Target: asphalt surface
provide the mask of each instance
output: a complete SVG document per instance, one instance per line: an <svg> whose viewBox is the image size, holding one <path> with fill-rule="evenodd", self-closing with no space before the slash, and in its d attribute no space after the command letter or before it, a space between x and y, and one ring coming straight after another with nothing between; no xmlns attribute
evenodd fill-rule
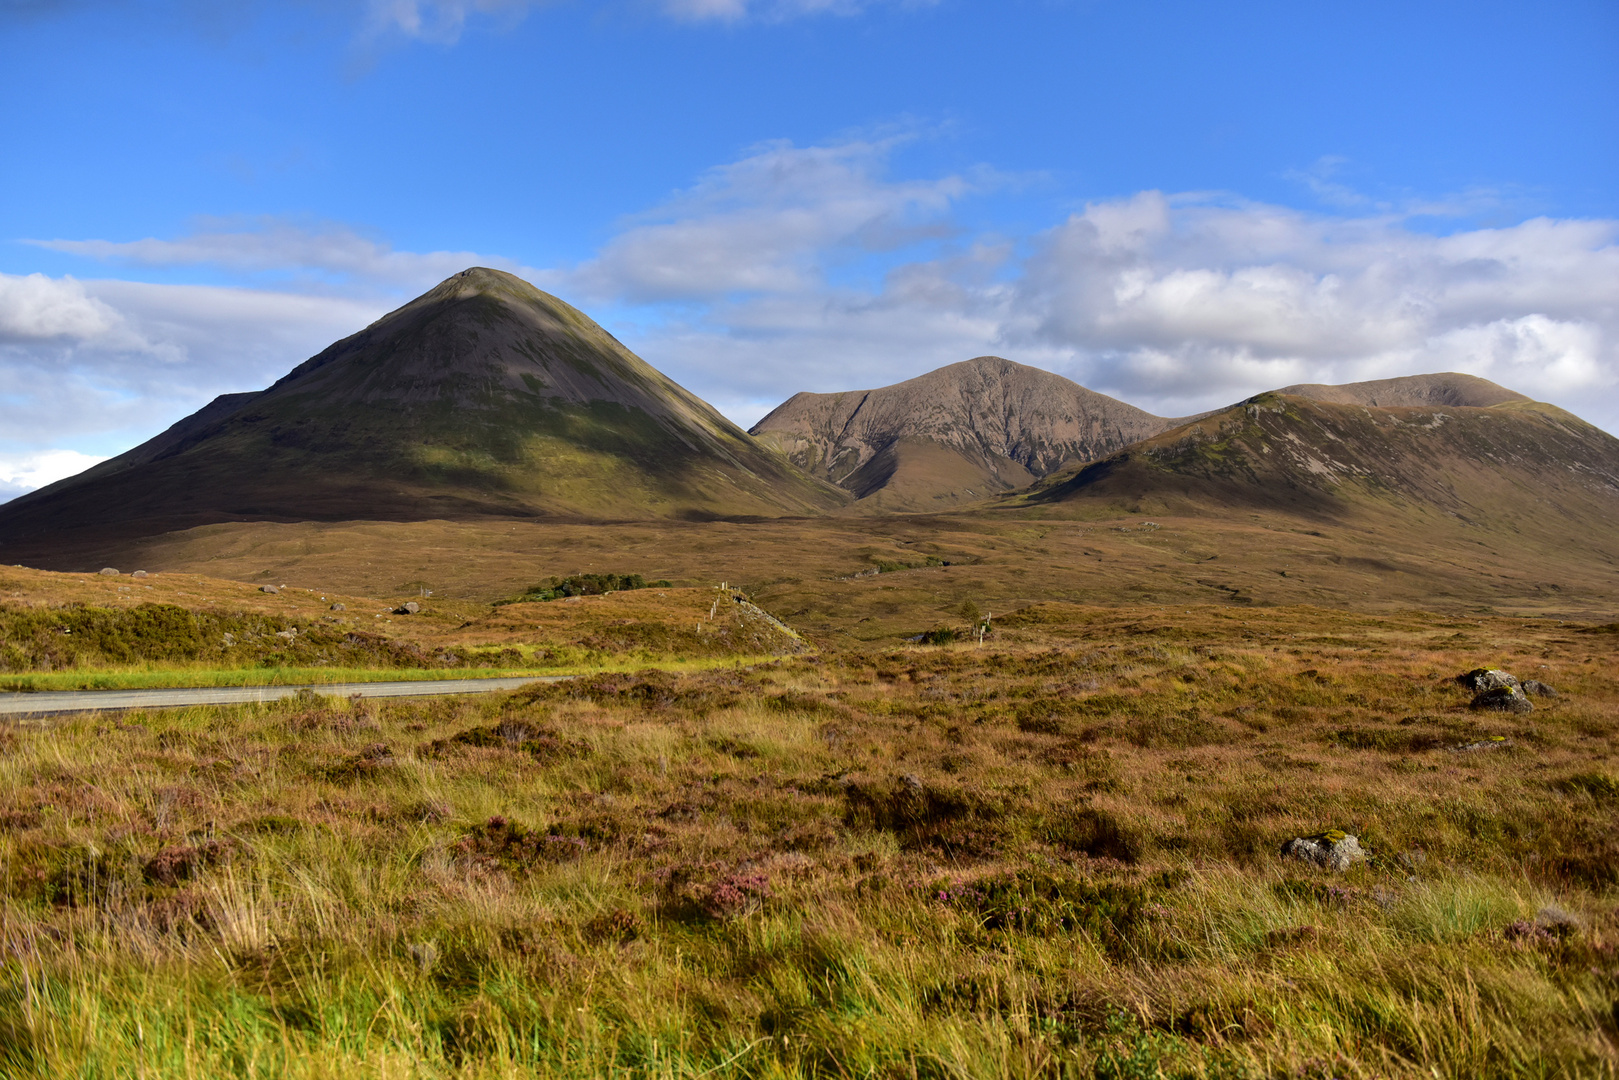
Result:
<svg viewBox="0 0 1619 1080"><path fill-rule="evenodd" d="M513 689L536 682L559 682L564 676L524 676L510 677L266 686L27 692L0 692L0 716L20 717L92 712L267 702L295 695L304 690L335 697L413 697L476 693Z"/></svg>

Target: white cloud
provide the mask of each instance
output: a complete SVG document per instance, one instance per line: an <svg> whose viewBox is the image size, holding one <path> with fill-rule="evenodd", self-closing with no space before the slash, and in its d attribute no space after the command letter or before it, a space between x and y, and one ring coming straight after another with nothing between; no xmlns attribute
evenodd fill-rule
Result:
<svg viewBox="0 0 1619 1080"><path fill-rule="evenodd" d="M102 456L88 455L69 450L49 450L30 454L12 455L0 455L0 501L6 501L19 495L81 472L106 459Z"/></svg>
<svg viewBox="0 0 1619 1080"><path fill-rule="evenodd" d="M971 179L957 175L929 181L888 181L882 176L888 154L899 140L859 141L803 149L784 142L766 145L740 161L711 170L694 187L632 222L594 258L570 275L569 284L592 296L637 302L714 301L738 293L789 295L822 289L830 262L859 253L900 247L939 236L939 223L955 201L996 181L989 173Z"/></svg>
<svg viewBox="0 0 1619 1080"><path fill-rule="evenodd" d="M25 276L0 275L0 342L36 341L63 338L102 336L113 330L120 320L116 312L103 303L87 295L81 283L72 278L52 279L42 274L35 273Z"/></svg>
<svg viewBox="0 0 1619 1080"><path fill-rule="evenodd" d="M1619 416L1619 318L1611 283L1619 279L1619 222L1531 220L1509 228L1472 230L1441 236L1418 232L1397 216L1322 218L1281 208L1148 193L1091 206L1047 234L1018 284L1007 340L1070 350L1074 368L1107 388L1181 412L1214 406L1234 395L1297 381L1345 381L1456 368L1588 407L1611 425Z"/></svg>

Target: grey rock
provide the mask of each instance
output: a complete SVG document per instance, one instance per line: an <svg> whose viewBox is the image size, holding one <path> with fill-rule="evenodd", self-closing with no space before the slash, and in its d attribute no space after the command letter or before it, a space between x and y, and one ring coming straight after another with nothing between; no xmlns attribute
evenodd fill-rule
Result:
<svg viewBox="0 0 1619 1080"><path fill-rule="evenodd" d="M130 575L134 578L144 578L148 576L147 572L143 570L136 570Z"/></svg>
<svg viewBox="0 0 1619 1080"><path fill-rule="evenodd" d="M1476 710L1498 711L1519 714L1525 714L1533 711L1534 706L1519 686L1499 686L1484 691L1476 695L1469 707Z"/></svg>
<svg viewBox="0 0 1619 1080"><path fill-rule="evenodd" d="M1293 838L1282 845L1280 853L1282 857L1313 863L1321 867L1342 872L1353 864L1366 858L1366 853L1361 847L1357 837L1335 830L1330 830L1309 836Z"/></svg>
<svg viewBox="0 0 1619 1080"><path fill-rule="evenodd" d="M406 603L394 611L395 614L411 615L419 613L421 609L420 604L414 601Z"/></svg>
<svg viewBox="0 0 1619 1080"><path fill-rule="evenodd" d="M1478 693L1508 687L1517 688L1520 682L1511 674L1502 670L1478 668L1457 677L1456 681L1468 689Z"/></svg>
<svg viewBox="0 0 1619 1080"><path fill-rule="evenodd" d="M331 604L330 610L336 612L346 611L346 605L340 602Z"/></svg>
<svg viewBox="0 0 1619 1080"><path fill-rule="evenodd" d="M261 592L271 594L279 594L279 588L273 585L263 585L260 589Z"/></svg>
<svg viewBox="0 0 1619 1080"><path fill-rule="evenodd" d="M99 574L103 576L118 576L120 572L116 568L107 567L100 570Z"/></svg>
<svg viewBox="0 0 1619 1080"><path fill-rule="evenodd" d="M1558 696L1558 691L1546 684L1537 680L1530 679L1523 682L1521 688L1527 694L1537 696L1554 698Z"/></svg>

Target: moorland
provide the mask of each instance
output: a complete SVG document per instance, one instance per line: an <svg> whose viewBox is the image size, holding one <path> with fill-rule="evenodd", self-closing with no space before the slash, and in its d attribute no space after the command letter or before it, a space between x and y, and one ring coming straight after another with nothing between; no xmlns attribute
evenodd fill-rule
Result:
<svg viewBox="0 0 1619 1080"><path fill-rule="evenodd" d="M378 704L308 696L281 704L70 719L8 730L2 759L5 977L0 1047L9 1075L320 1076L1592 1076L1612 1073L1619 1001L1619 912L1615 907L1619 631L1551 620L1203 604L1189 610L1042 602L999 618L987 640L795 652L703 670L618 672L496 696ZM1475 712L1454 675L1486 663L1556 687L1528 716ZM1357 835L1371 856L1342 873L1279 857L1283 840L1333 829Z"/></svg>
<svg viewBox="0 0 1619 1080"><path fill-rule="evenodd" d="M988 356L882 390L797 395L748 434L640 360L574 308L500 272L472 269L317 356L265 391L224 397L128 454L2 507L0 610L0 684L4 690L268 682L311 687L282 702L38 718L0 728L0 1071L9 1076L888 1077L1310 1078L1614 1076L1619 1046L1619 441L1562 410L1454 372L1340 386L1293 386L1182 421L1155 417L1051 375ZM568 675L513 692L414 700L322 697L321 683L479 674ZM1532 690L1479 697L1461 676L1503 670Z"/></svg>

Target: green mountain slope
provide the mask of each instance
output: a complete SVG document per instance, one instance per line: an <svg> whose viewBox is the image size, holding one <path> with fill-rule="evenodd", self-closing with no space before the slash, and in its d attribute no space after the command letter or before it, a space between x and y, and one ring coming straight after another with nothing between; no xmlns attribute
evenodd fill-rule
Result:
<svg viewBox="0 0 1619 1080"><path fill-rule="evenodd" d="M477 267L457 275L362 331L329 347L261 393L224 396L147 443L85 472L0 507L0 559L39 562L64 550L93 550L101 538L125 539L228 520L409 520L498 516L598 519L688 518L816 513L842 504L848 496L805 475L643 361L579 311L509 274Z"/></svg>
<svg viewBox="0 0 1619 1080"><path fill-rule="evenodd" d="M1572 545L1596 540L1605 552L1619 533L1619 440L1559 408L1518 398L1490 406L1374 407L1342 404L1270 392L1176 428L1090 464L1058 472L1003 505L1099 505L1161 513L1232 513L1244 510L1289 512L1307 518L1340 520L1366 514L1395 515L1413 526L1441 523L1510 532L1565 535Z"/></svg>

